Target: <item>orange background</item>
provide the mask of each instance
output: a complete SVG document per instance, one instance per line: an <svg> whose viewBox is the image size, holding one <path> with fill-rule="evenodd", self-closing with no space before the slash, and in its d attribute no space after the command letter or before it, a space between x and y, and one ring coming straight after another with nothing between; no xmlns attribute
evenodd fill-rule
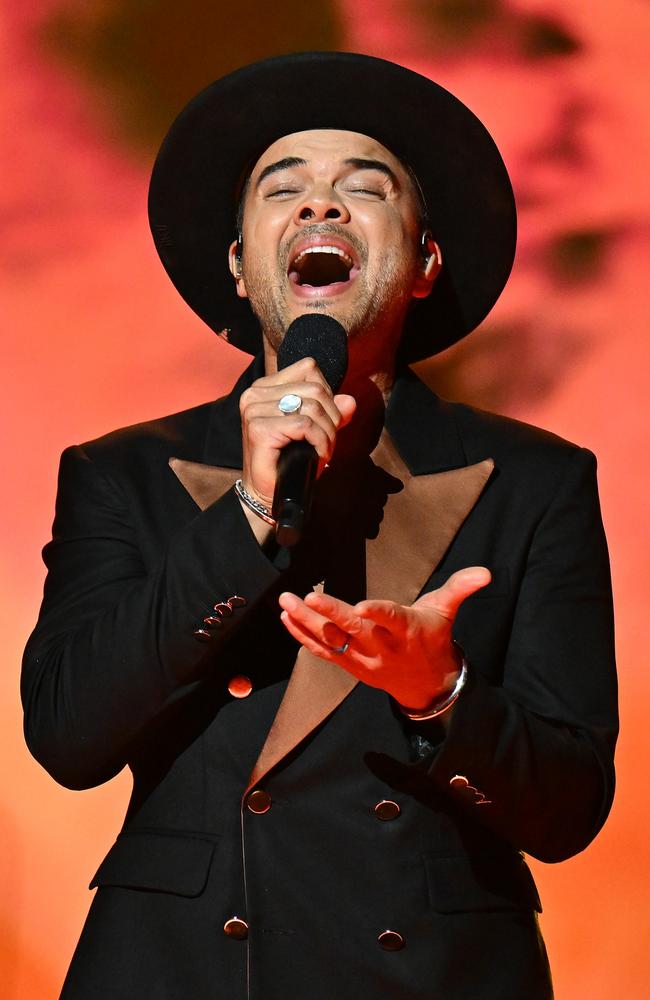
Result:
<svg viewBox="0 0 650 1000"><path fill-rule="evenodd" d="M165 127L190 95L221 73L261 56L306 48L341 48L386 56L431 76L463 98L489 126L511 170L521 212L520 250L511 282L488 322L465 342L425 367L425 376L443 394L540 424L596 451L615 582L623 730L618 752L619 790L610 820L595 844L582 856L557 868L533 864L545 906L542 919L560 1000L607 1000L618 994L632 1000L646 996L645 960L650 933L648 886L647 771L650 727L646 655L649 580L646 449L649 354L642 325L648 299L647 176L644 80L650 12L643 0L519 0L323 0L313 11L292 2L221 4L172 0L17 0L0 10L0 88L5 106L0 194L2 290L6 385L2 394L3 528L0 604L6 661L0 683L1 830L0 983L9 1000L55 1000L91 898L85 887L118 830L130 787L125 773L104 787L78 794L57 787L29 756L22 742L17 672L21 649L35 619L43 578L40 549L50 532L58 457L63 447L122 425L192 405L226 391L246 359L213 336L177 297L157 261L148 232L144 202L151 159Z"/></svg>

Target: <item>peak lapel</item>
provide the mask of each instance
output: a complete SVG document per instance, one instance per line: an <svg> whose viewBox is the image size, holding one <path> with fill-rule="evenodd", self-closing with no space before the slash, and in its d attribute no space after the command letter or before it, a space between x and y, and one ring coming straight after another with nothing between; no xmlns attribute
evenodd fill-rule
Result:
<svg viewBox="0 0 650 1000"><path fill-rule="evenodd" d="M202 512L231 488L240 475L240 470L230 468L213 466L173 457L169 459L170 467Z"/></svg>
<svg viewBox="0 0 650 1000"><path fill-rule="evenodd" d="M470 467L430 475L412 476L385 432L373 456L375 462L404 483L404 489L388 497L378 538L366 544L367 587L368 597L388 599L404 604L413 602L449 546L460 526L475 504L494 468L491 458ZM285 693L250 777L245 794L333 712L351 692L358 682L353 676L337 666L312 654L303 647L299 653Z"/></svg>
<svg viewBox="0 0 650 1000"><path fill-rule="evenodd" d="M353 676L337 666L312 654L305 647L301 647L284 695L251 774L244 795L333 712L354 688L358 682Z"/></svg>
<svg viewBox="0 0 650 1000"><path fill-rule="evenodd" d="M463 522L477 501L494 467L493 459L487 459L474 465L433 474L413 476L399 455L387 432L384 432L373 456L374 461L392 475L401 480L404 486L402 490L389 496L378 537L366 543L367 598L372 599L387 599L406 605L412 604L451 543Z"/></svg>
<svg viewBox="0 0 650 1000"><path fill-rule="evenodd" d="M262 747L247 787L246 792L327 717L342 701L357 683L353 677L336 666L315 656L302 646L298 654L287 689ZM199 508L204 510L223 495L234 483L240 474L239 470L208 465L171 457L168 464Z"/></svg>

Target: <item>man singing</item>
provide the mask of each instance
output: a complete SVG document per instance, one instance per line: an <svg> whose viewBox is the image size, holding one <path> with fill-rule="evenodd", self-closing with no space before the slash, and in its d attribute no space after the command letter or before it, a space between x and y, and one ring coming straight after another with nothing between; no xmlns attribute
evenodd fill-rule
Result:
<svg viewBox="0 0 650 1000"><path fill-rule="evenodd" d="M541 430L437 399L407 367L469 334L490 311L509 275L515 244L515 202L501 156L480 121L451 94L419 75L382 60L345 53L311 53L263 61L218 81L193 100L174 123L155 162L149 213L158 252L175 287L210 327L256 358L225 398L64 451L43 606L24 658L23 692L28 746L56 780L71 788L93 787L130 766L135 784L123 830L91 883L98 888L63 990L65 1000L402 1000L549 1000L553 989L536 917L541 905L522 853L557 862L583 850L603 825L613 797L616 696L609 573L591 453ZM301 539L288 549L276 532L274 497L282 455L297 440L314 447L318 474ZM344 329L349 363L341 386L330 379L318 334L283 357L286 330L324 330L330 320Z"/></svg>

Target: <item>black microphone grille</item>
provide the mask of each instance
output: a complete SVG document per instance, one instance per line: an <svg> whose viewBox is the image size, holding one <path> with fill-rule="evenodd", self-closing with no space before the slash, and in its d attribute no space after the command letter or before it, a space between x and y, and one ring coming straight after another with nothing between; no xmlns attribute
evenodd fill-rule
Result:
<svg viewBox="0 0 650 1000"><path fill-rule="evenodd" d="M316 313L306 313L294 320L288 328L277 354L278 369L283 369L305 357L313 357L326 380L334 393L338 391L346 374L348 361L347 335L342 325L332 317Z"/></svg>

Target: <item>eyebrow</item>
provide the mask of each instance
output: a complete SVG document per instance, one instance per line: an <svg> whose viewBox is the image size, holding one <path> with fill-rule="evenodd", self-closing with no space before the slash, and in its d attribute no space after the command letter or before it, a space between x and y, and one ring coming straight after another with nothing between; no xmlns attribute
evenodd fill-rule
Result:
<svg viewBox="0 0 650 1000"><path fill-rule="evenodd" d="M397 178L394 172L385 162L376 159L354 158L345 159L345 165L353 167L358 170L373 170L378 171L388 177L395 186L399 186Z"/></svg>
<svg viewBox="0 0 650 1000"><path fill-rule="evenodd" d="M375 170L388 177L394 185L399 186L395 173L385 162L376 159L356 158L349 158L344 161L345 165L360 170ZM257 188L269 176L279 171L307 165L308 161L299 157L286 157L268 165L262 170L256 184Z"/></svg>
<svg viewBox="0 0 650 1000"><path fill-rule="evenodd" d="M305 159L297 157L285 157L265 167L261 172L256 184L256 188L269 176L276 172L295 167L308 165Z"/></svg>

